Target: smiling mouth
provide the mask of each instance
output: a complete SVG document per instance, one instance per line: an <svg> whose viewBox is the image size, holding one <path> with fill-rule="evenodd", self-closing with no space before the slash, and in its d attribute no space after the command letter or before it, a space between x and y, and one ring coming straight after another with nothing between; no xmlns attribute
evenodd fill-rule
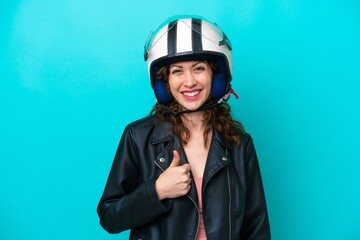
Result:
<svg viewBox="0 0 360 240"><path fill-rule="evenodd" d="M200 92L200 90L196 90L198 91L188 92L183 92L182 94L185 96L189 97L193 97L199 94Z"/></svg>

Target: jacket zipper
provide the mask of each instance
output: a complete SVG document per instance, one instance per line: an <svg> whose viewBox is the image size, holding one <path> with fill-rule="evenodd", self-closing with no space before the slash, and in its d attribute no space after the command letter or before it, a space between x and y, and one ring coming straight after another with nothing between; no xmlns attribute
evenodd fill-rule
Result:
<svg viewBox="0 0 360 240"><path fill-rule="evenodd" d="M232 200L231 189L230 182L229 169L229 165L227 165L227 177L228 183L229 199L229 214L228 212L229 216L229 239L231 239L231 230L232 232L231 223L231 206Z"/></svg>
<svg viewBox="0 0 360 240"><path fill-rule="evenodd" d="M227 166L227 179L228 185L229 201L229 213L228 211L229 217L229 239L231 239L232 226L231 225L231 208L232 200L231 189L230 178L229 167L229 163ZM228 153L227 148L225 149L226 155L228 158Z"/></svg>
<svg viewBox="0 0 360 240"><path fill-rule="evenodd" d="M198 214L198 219L196 232L194 240L198 239L197 238L198 233L199 229L200 215L200 211L194 200L188 195L187 196L193 203L196 207Z"/></svg>

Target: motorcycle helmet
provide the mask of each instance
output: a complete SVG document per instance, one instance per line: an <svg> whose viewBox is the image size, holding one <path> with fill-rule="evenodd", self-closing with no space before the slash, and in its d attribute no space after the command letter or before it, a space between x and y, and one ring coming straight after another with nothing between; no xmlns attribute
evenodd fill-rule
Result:
<svg viewBox="0 0 360 240"><path fill-rule="evenodd" d="M162 105L166 105L172 102L172 95L167 90L165 84L162 80L157 78L157 73L162 67L176 62L189 61L203 61L201 60L212 61L217 66L219 71L214 75L212 83L211 94L212 101L216 102L224 98L225 95L229 96L230 88L230 82L232 78L232 65L231 44L228 38L216 23L212 23L204 19L196 17L190 17L186 18L176 18L161 25L158 29L150 34L146 42L144 49L144 58L147 63L149 76L157 101Z"/></svg>

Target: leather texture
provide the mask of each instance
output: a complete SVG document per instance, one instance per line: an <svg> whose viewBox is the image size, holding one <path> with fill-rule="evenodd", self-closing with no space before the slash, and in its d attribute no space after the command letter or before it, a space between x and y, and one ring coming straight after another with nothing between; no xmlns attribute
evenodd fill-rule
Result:
<svg viewBox="0 0 360 240"><path fill-rule="evenodd" d="M110 233L118 233L131 228L130 239L139 239L178 240L196 239L199 218L197 193L194 180L192 179L190 190L186 196L173 199L159 200L155 189L155 182L158 177L171 163L174 149L179 151L182 165L187 162L184 151L178 139L173 133L171 124L151 116L129 124L123 132L105 188L97 209L102 227ZM262 181L257 157L251 136L246 133L242 136L240 145L238 146L225 140L218 132L214 130L203 178L202 196L203 202L203 215L206 234L208 240L242 239L252 239L265 240L270 239L270 228Z"/></svg>

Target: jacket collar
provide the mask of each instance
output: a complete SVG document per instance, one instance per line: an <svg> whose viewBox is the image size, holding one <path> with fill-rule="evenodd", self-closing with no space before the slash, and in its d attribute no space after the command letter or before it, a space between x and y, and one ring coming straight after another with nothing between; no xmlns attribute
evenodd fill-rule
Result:
<svg viewBox="0 0 360 240"><path fill-rule="evenodd" d="M158 120L160 119L153 118L155 126L155 127L152 138L152 144L156 144L165 142L170 141L173 137L174 134L173 131L171 123L164 121Z"/></svg>

